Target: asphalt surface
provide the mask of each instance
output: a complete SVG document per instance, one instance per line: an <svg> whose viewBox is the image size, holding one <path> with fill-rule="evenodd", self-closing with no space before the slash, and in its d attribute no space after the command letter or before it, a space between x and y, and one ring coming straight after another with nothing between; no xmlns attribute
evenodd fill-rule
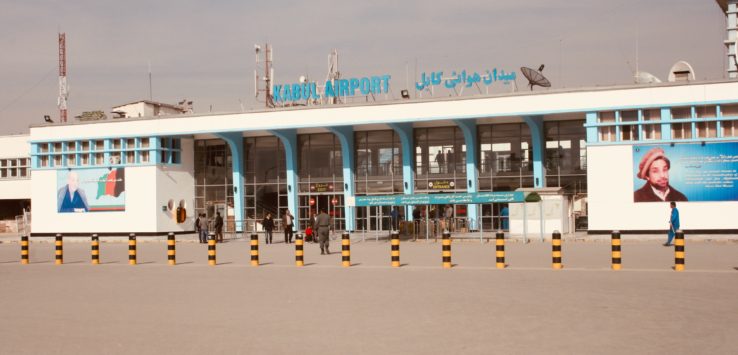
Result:
<svg viewBox="0 0 738 355"><path fill-rule="evenodd" d="M668 354L738 354L738 243L686 242L686 272L673 272L673 248L661 247L656 241L623 242L623 271L610 271L610 247L608 243L564 241L562 270L551 270L551 251L549 243L507 243L507 269L495 270L494 243L454 242L452 249L454 269L442 269L440 243L401 243L401 268L390 268L389 242L352 243L352 268L341 268L340 241L332 241L332 255L321 256L316 244L305 245L305 268L294 267L294 245L261 245L261 267L249 267L249 244L242 241L218 244L218 266L208 266L206 246L195 243L177 244L177 266L166 265L166 243L139 238L137 266L127 265L127 243L101 243L101 265L90 265L89 243L65 243L65 265L53 265L53 242L31 242L31 265L19 264L20 246L16 243L0 243L0 354L203 354L275 354L296 353L319 354L486 354L497 353L616 354L627 353Z"/></svg>

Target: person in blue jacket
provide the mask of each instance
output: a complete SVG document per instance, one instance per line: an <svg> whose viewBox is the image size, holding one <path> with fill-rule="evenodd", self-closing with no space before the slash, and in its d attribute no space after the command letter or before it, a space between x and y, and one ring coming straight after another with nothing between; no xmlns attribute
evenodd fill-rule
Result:
<svg viewBox="0 0 738 355"><path fill-rule="evenodd" d="M671 213L669 221L669 226L668 239L664 246L670 246L673 239L676 231L680 229L680 225L679 212L676 207L676 203L672 201L670 204L671 209Z"/></svg>

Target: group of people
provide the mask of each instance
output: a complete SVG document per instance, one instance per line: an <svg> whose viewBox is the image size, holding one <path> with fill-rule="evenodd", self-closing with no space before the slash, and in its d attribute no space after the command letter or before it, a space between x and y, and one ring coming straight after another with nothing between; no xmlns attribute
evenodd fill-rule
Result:
<svg viewBox="0 0 738 355"><path fill-rule="evenodd" d="M331 219L324 209L321 209L319 214L313 216L306 230L306 237L313 237L313 234L316 234L318 243L320 244L321 254L330 254L329 247L329 236L331 225ZM294 217L288 209L285 209L282 218L282 222L284 234L284 240L285 244L289 244L293 242L294 226ZM271 213L267 213L262 222L262 228L265 233L266 244L273 244L273 232L276 227Z"/></svg>
<svg viewBox="0 0 738 355"><path fill-rule="evenodd" d="M195 229L198 235L200 244L207 243L210 228L211 221L205 213L200 213L195 221ZM223 219L219 212L216 212L216 216L214 220L213 227L215 231L214 239L218 242L223 242L223 226L224 224Z"/></svg>
<svg viewBox="0 0 738 355"><path fill-rule="evenodd" d="M434 160L439 168L438 173L446 173L453 172L454 159L452 150L448 149L445 155L442 150L438 150Z"/></svg>

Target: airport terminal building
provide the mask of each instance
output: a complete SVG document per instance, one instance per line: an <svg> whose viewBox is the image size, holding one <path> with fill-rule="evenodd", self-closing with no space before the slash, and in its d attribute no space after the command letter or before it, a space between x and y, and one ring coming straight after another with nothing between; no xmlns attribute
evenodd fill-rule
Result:
<svg viewBox="0 0 738 355"><path fill-rule="evenodd" d="M185 114L31 126L29 136L1 137L0 197L5 210L20 204L33 211L32 235L99 233L103 235L184 233L193 231L195 215L205 213L211 218L218 212L225 218L227 231L261 231L260 222L268 212L278 220L285 209L290 209L302 231L314 213L323 208L331 215L335 230L380 231L408 227L393 220L418 220L433 232L439 229L438 220L450 221L442 227L459 232L491 232L502 228L512 234L568 233L580 230L598 233L617 229L626 232L660 232L668 229L669 200L678 200L684 230L723 233L738 230L738 220L725 217L738 213L738 84L738 81L684 82L585 89L537 91L463 97L419 99L373 103L280 108L233 114ZM658 182L667 187L660 194L649 171L661 163L666 162Z"/></svg>

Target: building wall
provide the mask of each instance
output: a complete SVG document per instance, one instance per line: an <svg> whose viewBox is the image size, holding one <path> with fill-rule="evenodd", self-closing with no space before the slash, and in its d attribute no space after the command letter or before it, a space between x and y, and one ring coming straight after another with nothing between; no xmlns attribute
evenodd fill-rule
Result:
<svg viewBox="0 0 738 355"><path fill-rule="evenodd" d="M633 179L633 145L616 145L612 146L588 146L588 185L589 231L625 230L642 231L666 231L669 227L670 206L668 202L633 203L634 184ZM715 230L738 229L738 219L728 217L738 215L738 202L682 202L677 204L680 214L681 228L687 230Z"/></svg>
<svg viewBox="0 0 738 355"><path fill-rule="evenodd" d="M29 135L12 135L10 136L4 136L0 137L0 159L30 158L30 152ZM30 178L20 178L16 178L0 179L0 200L11 199L30 199L31 195L31 185ZM30 177L30 166L28 172L28 176Z"/></svg>
<svg viewBox="0 0 738 355"><path fill-rule="evenodd" d="M156 233L187 231L192 230L193 221L191 212L194 205L193 148L193 139L182 139L182 163L177 165L164 165L130 166L125 167L125 212L115 212L59 213L57 209L57 174L59 170L53 169L37 170L33 172L31 197L33 202L34 233L44 234L51 233ZM183 223L177 223L175 218L176 208L182 200L188 212L187 220ZM171 198L174 202L174 209L163 211L161 207L166 207Z"/></svg>

